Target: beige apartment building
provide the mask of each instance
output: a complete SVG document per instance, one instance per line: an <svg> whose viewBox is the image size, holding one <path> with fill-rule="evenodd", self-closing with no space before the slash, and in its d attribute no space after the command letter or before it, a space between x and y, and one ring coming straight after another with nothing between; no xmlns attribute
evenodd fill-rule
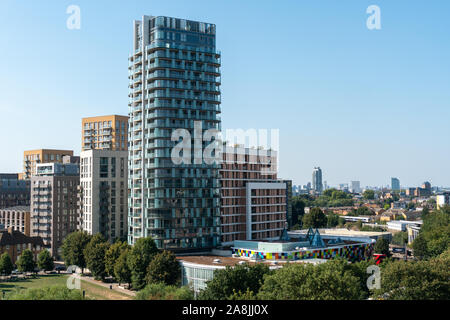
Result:
<svg viewBox="0 0 450 320"><path fill-rule="evenodd" d="M11 228L16 231L20 231L27 236L30 236L30 206L16 206L14 207L0 209L0 226L6 229Z"/></svg>
<svg viewBox="0 0 450 320"><path fill-rule="evenodd" d="M81 199L82 217L82 222L81 229L91 234L101 233L106 239L112 243L118 240L122 240L126 241L127 237L128 187L128 151L97 150L81 151L80 182L82 193Z"/></svg>
<svg viewBox="0 0 450 320"><path fill-rule="evenodd" d="M96 149L105 150L128 151L128 116L114 115L108 115L106 116L101 116L82 118L82 151L86 151Z"/></svg>
<svg viewBox="0 0 450 320"><path fill-rule="evenodd" d="M258 156L258 149L244 148L236 148L224 147L223 162L220 169L221 181L221 245L231 245L234 240L270 240L279 239L285 226L286 228L289 201L288 196L288 183L277 179L276 168L268 172L263 172L269 159L275 165L277 154L273 151L266 151L265 160Z"/></svg>
<svg viewBox="0 0 450 320"><path fill-rule="evenodd" d="M43 149L38 149L36 150L32 150L24 151L23 163L23 174L18 178L29 180L32 176L36 174L36 164L43 163L63 163L63 156L73 156L73 150L65 150Z"/></svg>

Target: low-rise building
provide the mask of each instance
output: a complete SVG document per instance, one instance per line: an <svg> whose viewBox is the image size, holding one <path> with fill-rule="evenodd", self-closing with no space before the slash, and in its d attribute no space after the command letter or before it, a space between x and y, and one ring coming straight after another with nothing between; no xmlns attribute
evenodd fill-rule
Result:
<svg viewBox="0 0 450 320"><path fill-rule="evenodd" d="M3 228L7 229L11 227L15 230L23 233L27 236L30 236L30 206L17 206L9 208L0 209L0 224Z"/></svg>
<svg viewBox="0 0 450 320"><path fill-rule="evenodd" d="M406 214L405 215L406 210L402 209L396 209L390 208L381 214L380 219L380 221L389 221L399 219L397 218L407 219Z"/></svg>
<svg viewBox="0 0 450 320"><path fill-rule="evenodd" d="M6 252L8 253L13 263L17 261L23 251L23 250L27 249L31 250L34 256L35 261L37 261L37 255L44 249L44 245L42 237L33 237L27 236L21 232L15 230L11 227L5 230L0 230L0 255Z"/></svg>
<svg viewBox="0 0 450 320"><path fill-rule="evenodd" d="M443 206L445 205L449 205L450 203L450 193L447 192L436 196L436 201L437 209L439 209Z"/></svg>
<svg viewBox="0 0 450 320"><path fill-rule="evenodd" d="M386 224L389 230L398 231L407 231L407 227L410 226L420 227L423 223L423 221L412 221L399 220L395 221L390 221Z"/></svg>

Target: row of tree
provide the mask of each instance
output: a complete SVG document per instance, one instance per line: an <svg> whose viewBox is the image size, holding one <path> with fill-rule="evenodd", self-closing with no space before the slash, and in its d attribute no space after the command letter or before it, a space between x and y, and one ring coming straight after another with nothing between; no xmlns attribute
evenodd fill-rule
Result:
<svg viewBox="0 0 450 320"><path fill-rule="evenodd" d="M207 287L199 294L198 299L207 300L358 300L371 298L376 299L414 300L423 299L441 299L446 300L450 298L449 272L448 267L450 260L450 249L437 257L426 261L405 261L388 258L380 264L380 288L369 289L367 285L369 275L366 268L374 264L373 260L363 261L350 264L342 259L334 259L322 264L316 265L305 263L288 263L280 269L270 270L268 266L262 263L252 265L246 264L215 271L214 278L207 283Z"/></svg>
<svg viewBox="0 0 450 320"><path fill-rule="evenodd" d="M152 238L141 238L136 241L135 245L131 247L125 242L118 241L113 244L109 244L100 233L92 236L85 232L80 231L69 234L65 239L62 246L62 256L67 266L74 265L82 269L88 268L95 279L104 281L107 277L111 277L120 283L126 283L131 284L132 288L139 291L149 284L162 283L166 285L174 285L178 284L181 272L179 264L174 254L169 251L160 251Z"/></svg>
<svg viewBox="0 0 450 320"><path fill-rule="evenodd" d="M28 249L25 249L20 256L16 263L16 268L21 272L34 272L37 266L41 270L50 271L54 269L54 263L49 251L45 249L38 254L37 261L35 261L32 251ZM0 274L6 275L10 275L15 268L15 266L9 254L6 252L0 256Z"/></svg>

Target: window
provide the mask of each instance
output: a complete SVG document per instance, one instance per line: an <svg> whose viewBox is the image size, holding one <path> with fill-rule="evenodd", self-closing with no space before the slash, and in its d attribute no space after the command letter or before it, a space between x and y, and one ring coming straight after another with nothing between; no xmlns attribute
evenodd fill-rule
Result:
<svg viewBox="0 0 450 320"><path fill-rule="evenodd" d="M108 158L106 157L101 157L100 160L100 178L108 178Z"/></svg>

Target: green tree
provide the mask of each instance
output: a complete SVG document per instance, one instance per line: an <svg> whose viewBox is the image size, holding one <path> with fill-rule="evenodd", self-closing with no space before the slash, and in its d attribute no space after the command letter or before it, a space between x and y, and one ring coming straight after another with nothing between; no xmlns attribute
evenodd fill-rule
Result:
<svg viewBox="0 0 450 320"><path fill-rule="evenodd" d="M375 197L375 192L372 190L365 190L363 193L363 198L366 200L373 200Z"/></svg>
<svg viewBox="0 0 450 320"><path fill-rule="evenodd" d="M152 259L158 252L157 246L154 241L150 236L146 238L139 238L134 245L130 251L128 255L128 266L131 271L132 286L137 290L143 289L146 284L145 278L147 273L147 268L150 263Z"/></svg>
<svg viewBox="0 0 450 320"><path fill-rule="evenodd" d="M138 300L194 300L194 295L193 291L189 288L185 286L179 287L172 285L166 285L163 283L153 283L148 285L143 289L137 292L135 299Z"/></svg>
<svg viewBox="0 0 450 320"><path fill-rule="evenodd" d="M375 291L374 297L379 299L396 300L428 300L433 299L446 300L450 299L450 292L449 271L448 266L450 261L443 257L438 257L430 260L418 261L413 261L391 260L382 264L381 277L381 285L380 289Z"/></svg>
<svg viewBox="0 0 450 320"><path fill-rule="evenodd" d="M375 213L367 207L366 206L363 206L359 207L356 211L357 215L360 216L366 216L375 215Z"/></svg>
<svg viewBox="0 0 450 320"><path fill-rule="evenodd" d="M292 225L296 225L300 223L302 218L304 214L305 202L302 198L298 196L294 196L293 198L292 196Z"/></svg>
<svg viewBox="0 0 450 320"><path fill-rule="evenodd" d="M306 229L311 227L312 228L318 228L325 227L327 224L327 218L326 216L320 208L312 208L309 213L305 214L303 218L303 228Z"/></svg>
<svg viewBox="0 0 450 320"><path fill-rule="evenodd" d="M198 294L198 299L203 300L227 300L247 292L250 291L256 295L258 292L263 282L264 276L272 273L267 265L259 263L260 264L250 265L246 264L242 265L237 265L233 267L228 266L224 269L215 270L213 279L207 282L207 287Z"/></svg>
<svg viewBox="0 0 450 320"><path fill-rule="evenodd" d="M61 247L62 251L62 255L66 266L76 265L81 268L83 272L86 267L86 263L84 255L84 250L92 237L85 231L78 231L69 234L63 241L63 243Z"/></svg>
<svg viewBox="0 0 450 320"><path fill-rule="evenodd" d="M105 258L106 252L109 248L109 244L105 240L105 239L101 233L96 233L91 239L84 250L84 254L87 268L90 270L94 278L98 280L103 280L106 275Z"/></svg>
<svg viewBox="0 0 450 320"><path fill-rule="evenodd" d="M25 249L20 256L16 264L17 264L18 270L22 272L33 272L36 266L36 264L34 260L32 251L28 249Z"/></svg>
<svg viewBox="0 0 450 320"><path fill-rule="evenodd" d="M423 224L421 228L420 233L413 243L414 255L420 259L426 259L438 256L449 248L450 238L450 206L443 206L441 209L426 213L422 213Z"/></svg>
<svg viewBox="0 0 450 320"><path fill-rule="evenodd" d="M392 242L393 244L402 246L408 243L408 236L407 232L401 231L402 232L398 232L394 234L393 233Z"/></svg>
<svg viewBox="0 0 450 320"><path fill-rule="evenodd" d="M110 248L106 251L105 258L105 270L108 275L112 277L115 277L115 273L114 268L117 261L120 255L130 247L127 242L117 241L109 247Z"/></svg>
<svg viewBox="0 0 450 320"><path fill-rule="evenodd" d="M280 269L276 270L274 274L266 276L264 282L258 295L258 298L264 300L340 300L358 299L362 296L360 280L348 267L347 261L336 259L319 265L305 264L288 264Z"/></svg>
<svg viewBox="0 0 450 320"><path fill-rule="evenodd" d="M126 248L120 255L115 263L114 267L114 271L115 279L121 283L125 283L130 284L131 282L131 272L128 266L128 258L127 260L128 254L130 249Z"/></svg>
<svg viewBox="0 0 450 320"><path fill-rule="evenodd" d="M233 294L227 299L230 300L258 300L257 296L248 288L246 289L248 290L242 293L241 291L237 292L235 291L237 290L233 289Z"/></svg>
<svg viewBox="0 0 450 320"><path fill-rule="evenodd" d="M374 246L374 253L383 254L384 254L388 257L390 256L389 247L389 241L384 238L380 237L381 238L378 238Z"/></svg>
<svg viewBox="0 0 450 320"><path fill-rule="evenodd" d="M333 228L339 225L343 225L345 222L345 220L338 215L336 214L328 214L327 217L327 227L329 228Z"/></svg>
<svg viewBox="0 0 450 320"><path fill-rule="evenodd" d="M10 275L13 270L14 270L14 266L12 261L11 258L7 252L4 252L0 257L0 274Z"/></svg>
<svg viewBox="0 0 450 320"><path fill-rule="evenodd" d="M39 269L47 271L50 271L54 269L54 263L50 253L47 249L45 249L39 253L38 258L37 264Z"/></svg>
<svg viewBox="0 0 450 320"><path fill-rule="evenodd" d="M162 282L168 285L176 285L180 278L181 274L181 270L180 265L175 256L172 252L165 250L155 255L148 266L146 280L147 284Z"/></svg>
<svg viewBox="0 0 450 320"><path fill-rule="evenodd" d="M413 245L412 243L414 257L420 260L426 259L429 255L428 251L427 242L422 234L419 234L413 242Z"/></svg>

